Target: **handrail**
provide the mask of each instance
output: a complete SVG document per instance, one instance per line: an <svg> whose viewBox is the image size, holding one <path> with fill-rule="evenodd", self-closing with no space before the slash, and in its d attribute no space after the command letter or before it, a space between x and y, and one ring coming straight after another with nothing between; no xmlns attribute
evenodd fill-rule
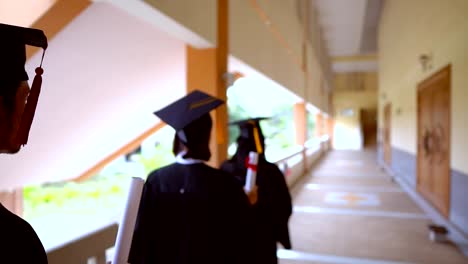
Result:
<svg viewBox="0 0 468 264"><path fill-rule="evenodd" d="M119 157L126 154L130 152L139 146L146 139L150 136L166 126L166 123L160 122L143 133L139 136L110 155L102 160L92 167L79 176L71 180L75 182L81 182L87 180L95 175L107 165Z"/></svg>
<svg viewBox="0 0 468 264"><path fill-rule="evenodd" d="M289 155L285 156L285 157L278 160L274 162L274 163L278 165L279 164L286 161L295 156L303 153L306 148L302 146L301 145L301 149L296 151Z"/></svg>
<svg viewBox="0 0 468 264"><path fill-rule="evenodd" d="M314 148L316 146L312 146L309 144L305 144L304 146L300 146L300 149L294 152L293 153L282 158L273 162L274 163L278 165L279 164L286 161L295 156L301 154L310 149ZM328 140L320 140L321 143Z"/></svg>
<svg viewBox="0 0 468 264"><path fill-rule="evenodd" d="M118 224L113 223L97 231L79 239L71 242L61 247L54 249L47 253L48 261L49 264L61 264L65 263L70 264L86 264L90 259L94 259L96 264L106 264L106 250L114 246L118 228Z"/></svg>

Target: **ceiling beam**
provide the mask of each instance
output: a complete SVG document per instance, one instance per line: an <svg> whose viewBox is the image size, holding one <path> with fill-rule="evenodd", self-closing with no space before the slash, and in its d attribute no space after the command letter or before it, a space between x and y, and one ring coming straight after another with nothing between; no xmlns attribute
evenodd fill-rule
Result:
<svg viewBox="0 0 468 264"><path fill-rule="evenodd" d="M338 56L332 57L332 59L333 63L340 62L353 62L372 61L376 61L377 59L377 54L369 54L367 55L362 55L344 56Z"/></svg>

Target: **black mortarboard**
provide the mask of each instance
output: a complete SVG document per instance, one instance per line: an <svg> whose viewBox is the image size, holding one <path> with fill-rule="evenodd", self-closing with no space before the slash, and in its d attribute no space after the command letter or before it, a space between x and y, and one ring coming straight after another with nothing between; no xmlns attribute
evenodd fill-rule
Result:
<svg viewBox="0 0 468 264"><path fill-rule="evenodd" d="M26 28L4 24L0 24L0 95L4 105L1 110L6 113L8 112L7 116L11 116L10 121L3 120L6 126L6 131L0 131L8 136L0 140L0 153L14 153L19 150L20 146L27 143L30 129L34 116L42 84L42 76L43 70L40 65L36 70L36 75L27 98L27 105L22 105L16 104L16 94L22 82L28 80L28 76L24 68L26 60L26 45L34 46L43 48L44 52L47 47L47 39L43 31L36 29ZM15 111L11 113L11 108L19 109L23 109L21 112Z"/></svg>
<svg viewBox="0 0 468 264"><path fill-rule="evenodd" d="M175 129L180 139L185 143L187 143L188 139L183 130L189 125L219 106L224 103L224 101L200 91L196 90L154 113L157 116L166 123Z"/></svg>
<svg viewBox="0 0 468 264"><path fill-rule="evenodd" d="M263 153L264 140L264 136L261 129L260 122L260 121L265 120L270 118L267 117L259 117L255 118L252 118L241 120L230 122L229 125L236 125L239 127L240 131L240 138L249 139L250 141L250 139L254 140L256 147L258 153Z"/></svg>
<svg viewBox="0 0 468 264"><path fill-rule="evenodd" d="M24 68L26 60L26 50L25 45L40 47L45 50L47 47L47 39L43 31L38 29L26 28L4 24L0 24L0 35L1 39L0 44L0 94L7 93L6 89L16 89L17 87L10 88L4 84L8 83L28 80L28 76Z"/></svg>
<svg viewBox="0 0 468 264"><path fill-rule="evenodd" d="M254 125L257 129L258 127L260 136L263 137L263 136L260 125L260 121L269 119L271 118L265 117L259 117L255 118L252 118L241 120L230 122L229 125L237 125L241 131L240 136L242 137L249 138L254 135L252 134Z"/></svg>

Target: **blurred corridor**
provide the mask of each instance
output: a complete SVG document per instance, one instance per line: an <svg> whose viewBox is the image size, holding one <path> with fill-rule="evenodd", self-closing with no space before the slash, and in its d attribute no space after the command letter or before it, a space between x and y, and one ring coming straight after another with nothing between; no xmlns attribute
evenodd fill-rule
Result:
<svg viewBox="0 0 468 264"><path fill-rule="evenodd" d="M431 242L428 238L429 234L427 226L432 221L425 213L377 164L375 150L355 151L339 151L335 150L328 153L295 189L294 212L290 224L293 247L293 252L280 250L278 254L282 264L335 263L359 263L374 264L407 263L467 263L466 259L451 243L441 244Z"/></svg>
<svg viewBox="0 0 468 264"><path fill-rule="evenodd" d="M111 256L132 177L146 178L149 172L173 162L172 147L175 131L152 113L196 89L224 100L226 104L214 112L210 166L217 167L236 152L237 127L228 126L229 122L252 117L270 117L261 123L265 138L267 160L278 165L294 195L294 212L290 222L293 251L278 250L280 264L335 263L357 264L414 263L468 263L468 32L468 0L93 0L0 0L0 23L42 29L50 44L44 58L43 86L27 146L16 154L0 156L0 204L31 223L44 245L51 264L104 264ZM27 47L25 69L31 80L43 54ZM431 242L428 224L436 224L446 230L448 243Z"/></svg>

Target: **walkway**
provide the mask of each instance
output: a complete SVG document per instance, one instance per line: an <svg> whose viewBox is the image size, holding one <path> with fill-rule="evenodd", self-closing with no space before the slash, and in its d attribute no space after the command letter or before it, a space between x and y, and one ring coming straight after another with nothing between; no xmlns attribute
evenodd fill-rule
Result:
<svg viewBox="0 0 468 264"><path fill-rule="evenodd" d="M293 191L294 199L294 213L290 221L290 229L294 251L279 250L280 264L339 263L355 264L418 263L468 263L468 259L458 252L456 248L449 244L436 244L429 240L427 225L431 221L424 213L396 183L377 166L375 151L332 151L317 165L311 174Z"/></svg>

